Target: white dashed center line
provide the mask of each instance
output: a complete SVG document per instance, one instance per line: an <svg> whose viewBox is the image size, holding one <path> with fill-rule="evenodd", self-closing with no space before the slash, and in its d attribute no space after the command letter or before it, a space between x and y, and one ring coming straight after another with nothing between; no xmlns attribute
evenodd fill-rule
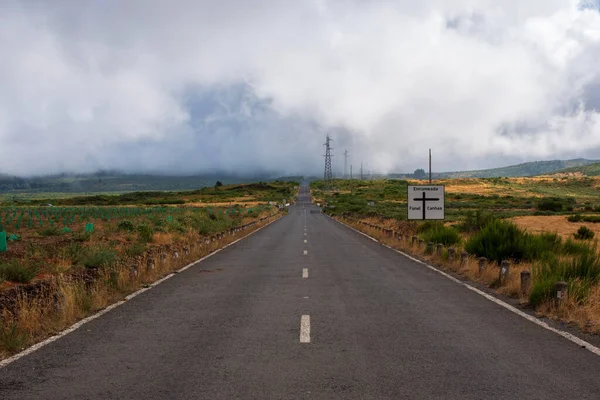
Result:
<svg viewBox="0 0 600 400"><path fill-rule="evenodd" d="M303 255L307 255L308 253L307 249L306 251L305 249L303 252Z"/></svg>
<svg viewBox="0 0 600 400"><path fill-rule="evenodd" d="M308 268L304 268L303 270L302 277L306 279L307 277L308 279Z"/></svg>
<svg viewBox="0 0 600 400"><path fill-rule="evenodd" d="M310 343L310 316L308 315L302 315L301 319L300 332L300 343Z"/></svg>
<svg viewBox="0 0 600 400"><path fill-rule="evenodd" d="M304 243L307 243L307 241L308 240L304 239Z"/></svg>

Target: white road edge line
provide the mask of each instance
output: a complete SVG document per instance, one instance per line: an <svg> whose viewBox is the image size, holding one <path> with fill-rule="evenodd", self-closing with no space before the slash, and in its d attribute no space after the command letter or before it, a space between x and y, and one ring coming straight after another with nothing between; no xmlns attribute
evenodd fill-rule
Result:
<svg viewBox="0 0 600 400"><path fill-rule="evenodd" d="M553 327L543 321L516 308L511 305L464 282L450 275L443 271L438 269L399 250L393 248L362 232L346 224L328 216L331 219L384 246L408 258L413 261L422 265L440 274L458 284L480 295L490 301L549 331L553 332L579 346L584 348L600 357L600 349L588 342L572 334Z"/></svg>
<svg viewBox="0 0 600 400"><path fill-rule="evenodd" d="M303 271L302 276L304 279L308 278L308 268L304 268Z"/></svg>
<svg viewBox="0 0 600 400"><path fill-rule="evenodd" d="M308 315L302 315L301 319L300 332L300 343L310 343L310 316Z"/></svg>
<svg viewBox="0 0 600 400"><path fill-rule="evenodd" d="M279 217L256 230L251 232L244 236L183 267L175 272L170 274L151 284L147 287L141 289L125 297L125 300L120 301L110 305L94 314L83 319L57 334L41 342L37 343L26 349L10 357L0 361L0 370L13 362L30 354L59 339L78 329L85 324L100 317L130 300L142 293L149 290L174 276L207 259L240 241L265 228L271 224L279 220Z"/></svg>

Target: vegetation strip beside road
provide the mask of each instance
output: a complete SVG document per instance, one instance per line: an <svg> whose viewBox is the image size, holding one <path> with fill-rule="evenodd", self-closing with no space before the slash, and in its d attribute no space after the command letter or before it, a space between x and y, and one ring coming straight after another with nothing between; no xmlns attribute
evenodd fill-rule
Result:
<svg viewBox="0 0 600 400"><path fill-rule="evenodd" d="M450 186L445 186L449 193L447 207L450 221L406 221L406 187L409 182L384 180L376 181L335 181L332 194L323 190L322 182L313 183L313 195L316 202L323 204L325 213L395 248L474 281L479 282L500 293L518 299L522 306L534 309L538 314L570 323L589 333L600 334L600 258L594 238L596 228L593 223L600 215L596 214L600 208L597 199L599 181L574 177L566 179L542 178L500 180L463 179L453 181L465 191L459 194ZM560 229L532 229L545 218L561 224ZM558 194L561 187L565 190L566 196L532 198L530 194L551 190ZM516 212L495 211L494 204L512 204ZM488 188L476 198L468 191L468 187ZM455 202L457 196L474 199L466 203ZM527 230L519 226L520 218L527 219ZM511 192L498 195L503 186L511 187ZM520 193L519 189L527 188L527 193ZM590 227L580 224L588 222Z"/></svg>
<svg viewBox="0 0 600 400"><path fill-rule="evenodd" d="M121 300L128 294L147 286L189 263L203 257L278 218L283 214L276 206L266 204L265 200L280 204L295 197L295 181L274 187L270 185L250 195L257 188L250 186L245 194L238 184L230 194L261 200L260 204L249 207L164 207L157 211L155 207L101 207L37 209L10 208L10 220L0 213L10 236L19 238L8 243L8 250L0 254L0 358L6 357L61 330L77 321L111 304ZM58 222L70 218L69 213L80 216L67 230L57 230ZM218 188L218 201L226 197L229 187ZM35 220L32 227L20 220L18 216Z"/></svg>

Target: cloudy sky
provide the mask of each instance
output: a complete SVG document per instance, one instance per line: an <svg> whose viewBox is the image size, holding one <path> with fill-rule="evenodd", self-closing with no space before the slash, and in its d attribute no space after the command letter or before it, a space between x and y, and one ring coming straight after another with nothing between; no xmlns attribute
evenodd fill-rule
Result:
<svg viewBox="0 0 600 400"><path fill-rule="evenodd" d="M427 165L427 148L433 148L435 171L481 168L532 160L581 157L600 158L600 16L597 0L375 0L0 0L0 173L33 174L69 171L86 172L102 168L191 173L213 171L296 173L322 173L324 135L329 132L334 140L334 169L343 170L343 149L348 149L355 172L362 160L368 168L378 172L410 171Z"/></svg>

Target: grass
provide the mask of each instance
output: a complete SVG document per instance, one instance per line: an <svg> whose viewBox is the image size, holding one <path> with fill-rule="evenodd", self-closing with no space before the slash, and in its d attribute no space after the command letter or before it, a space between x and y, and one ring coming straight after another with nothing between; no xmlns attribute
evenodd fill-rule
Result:
<svg viewBox="0 0 600 400"><path fill-rule="evenodd" d="M455 228L446 226L442 223L437 221L426 225L421 225L419 230L421 238L423 238L425 242L431 242L435 244L441 244L445 246L454 246L458 244L461 240L459 233Z"/></svg>
<svg viewBox="0 0 600 400"><path fill-rule="evenodd" d="M99 246L87 247L85 250L83 256L81 260L81 264L87 268L107 268L113 266L117 262L118 258L117 252L109 246L103 245L97 245Z"/></svg>
<svg viewBox="0 0 600 400"><path fill-rule="evenodd" d="M530 234L524 231L513 223L499 220L490 220L481 230L469 238L465 245L465 250L470 253L497 262L498 264L504 260L523 261L531 261L544 259L551 256L561 245L561 239L558 235L549 233L538 235Z"/></svg>
<svg viewBox="0 0 600 400"><path fill-rule="evenodd" d="M0 277L4 280L17 283L28 283L36 277L40 269L38 265L26 262L18 259L14 259L0 265Z"/></svg>
<svg viewBox="0 0 600 400"><path fill-rule="evenodd" d="M483 283L502 293L530 302L539 312L575 321L580 327L600 333L600 289L598 253L593 240L600 232L595 223L600 222L600 203L597 199L600 177L583 177L552 176L531 178L457 179L437 180L435 184L446 184L446 221L419 223L406 220L406 185L419 182L381 179L374 181L334 181L334 192L325 192L321 182L312 183L312 194L316 201L326 205L323 211L333 217L340 218L385 243L412 253L465 276L469 279ZM407 239L416 234L426 242L440 243L447 247L455 247L458 254L465 249L471 256L464 265L449 260L447 249L439 257L436 252L426 255L426 247L411 246L404 238L401 242L372 227L376 226L399 232ZM559 279L568 282L570 298L558 307L553 304L554 286ZM532 285L526 293L521 293L520 272L525 270L532 272ZM499 282L499 264L504 260L512 261L509 275L504 281ZM480 273L477 260L481 255L489 260L486 268ZM584 227L576 224L584 222L591 224Z"/></svg>
<svg viewBox="0 0 600 400"><path fill-rule="evenodd" d="M56 207L13 206L0 208L0 218L2 225L19 236L19 241L8 242L8 252L0 253L0 290L15 286L19 299L0 312L0 358L8 355L74 322L140 288L246 234L249 229L255 229L266 222L265 218L275 218L280 214L275 207L264 204L269 201L293 200L293 183L278 182L265 184L222 186L216 194L213 188L191 192L163 193L159 195L135 194L112 196L108 203L114 200L133 203L154 198L159 202L166 198L171 206L128 206L110 207L94 204L94 198L62 199L53 202ZM25 296L19 285L25 285L37 276L43 291L30 298ZM216 234L245 225L245 230L215 240ZM88 204L86 206L56 206L60 202ZM187 204L190 200L202 202L202 208ZM251 205L235 203L242 195ZM69 231L62 232L64 218L68 221ZM93 230L86 231L87 224L93 224Z"/></svg>

